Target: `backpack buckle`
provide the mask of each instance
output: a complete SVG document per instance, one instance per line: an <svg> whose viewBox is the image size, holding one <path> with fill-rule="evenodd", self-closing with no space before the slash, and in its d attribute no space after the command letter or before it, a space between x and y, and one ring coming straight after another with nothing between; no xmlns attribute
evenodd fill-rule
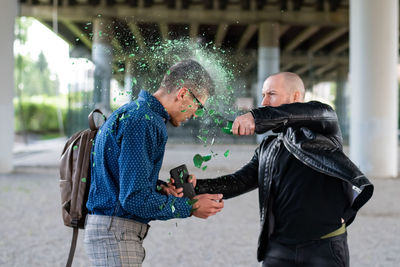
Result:
<svg viewBox="0 0 400 267"><path fill-rule="evenodd" d="M78 226L79 220L77 219L72 219L71 224L72 227L77 228Z"/></svg>

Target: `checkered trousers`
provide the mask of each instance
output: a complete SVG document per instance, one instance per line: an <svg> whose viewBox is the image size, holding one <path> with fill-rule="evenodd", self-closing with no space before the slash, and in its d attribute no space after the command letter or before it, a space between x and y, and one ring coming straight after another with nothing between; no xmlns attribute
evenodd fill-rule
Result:
<svg viewBox="0 0 400 267"><path fill-rule="evenodd" d="M142 245L144 238L146 237L149 225L140 223L135 221L123 218L117 217L94 215L88 215L86 220L84 242L85 248L91 262L92 266L100 267L140 267L145 257L145 251Z"/></svg>

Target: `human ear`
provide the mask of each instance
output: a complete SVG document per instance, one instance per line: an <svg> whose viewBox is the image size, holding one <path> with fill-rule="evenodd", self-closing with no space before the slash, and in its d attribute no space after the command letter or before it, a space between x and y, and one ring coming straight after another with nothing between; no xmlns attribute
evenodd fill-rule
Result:
<svg viewBox="0 0 400 267"><path fill-rule="evenodd" d="M299 91L296 91L294 94L294 100L293 98L294 102L302 102L300 100L300 96L301 96Z"/></svg>
<svg viewBox="0 0 400 267"><path fill-rule="evenodd" d="M183 100L184 96L187 94L188 90L186 87L183 87L179 89L177 93L177 97L179 100Z"/></svg>

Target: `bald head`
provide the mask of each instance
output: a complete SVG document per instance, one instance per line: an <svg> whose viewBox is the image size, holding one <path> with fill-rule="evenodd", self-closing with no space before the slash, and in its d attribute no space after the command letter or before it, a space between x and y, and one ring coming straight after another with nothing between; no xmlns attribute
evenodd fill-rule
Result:
<svg viewBox="0 0 400 267"><path fill-rule="evenodd" d="M289 72L279 72L281 73L274 74L268 77L264 82L262 91L263 97L262 106L271 106L275 107L283 104L287 104L297 102L303 102L304 100L305 90L304 85L301 79L297 74Z"/></svg>

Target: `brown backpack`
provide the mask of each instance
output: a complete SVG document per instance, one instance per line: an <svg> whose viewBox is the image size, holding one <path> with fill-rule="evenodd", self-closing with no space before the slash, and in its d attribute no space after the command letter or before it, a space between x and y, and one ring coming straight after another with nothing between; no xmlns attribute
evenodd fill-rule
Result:
<svg viewBox="0 0 400 267"><path fill-rule="evenodd" d="M62 215L65 226L73 227L73 235L68 260L66 266L71 266L76 246L79 228L84 230L85 219L88 212L86 204L90 187L90 161L91 151L95 136L99 128L95 124L93 116L95 112L99 113L106 119L102 112L98 109L95 109L89 114L88 119L90 128L85 130L80 131L71 136L67 141L61 154L60 167L60 185L61 195Z"/></svg>

